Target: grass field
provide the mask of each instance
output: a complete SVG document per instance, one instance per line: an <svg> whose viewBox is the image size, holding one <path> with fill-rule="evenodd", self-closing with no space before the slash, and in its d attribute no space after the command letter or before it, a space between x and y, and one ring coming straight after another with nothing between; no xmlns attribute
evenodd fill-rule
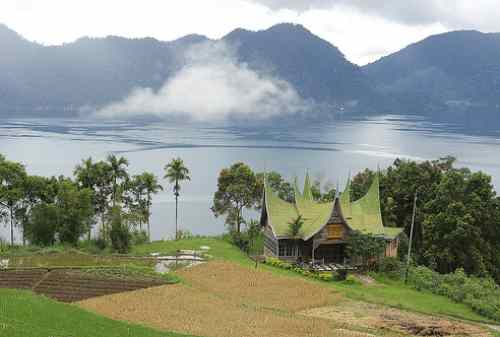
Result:
<svg viewBox="0 0 500 337"><path fill-rule="evenodd" d="M184 335L162 332L153 329L111 320L94 314L72 305L63 304L23 291L0 289L0 337L68 337L72 336L79 337L180 337Z"/></svg>

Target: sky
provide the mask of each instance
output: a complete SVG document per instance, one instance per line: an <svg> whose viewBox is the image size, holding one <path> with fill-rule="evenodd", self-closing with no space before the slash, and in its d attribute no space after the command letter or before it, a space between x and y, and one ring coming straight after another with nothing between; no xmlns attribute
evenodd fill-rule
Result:
<svg viewBox="0 0 500 337"><path fill-rule="evenodd" d="M237 28L260 30L282 22L290 22L302 24L312 32L337 46L351 62L361 65L371 62L433 34L462 29L474 29L486 32L500 32L500 0L139 0L0 0L0 21L30 40L49 45L71 42L82 36L101 37L109 35L117 35L127 37L152 37L162 40L172 40L191 33L197 33L216 39Z"/></svg>

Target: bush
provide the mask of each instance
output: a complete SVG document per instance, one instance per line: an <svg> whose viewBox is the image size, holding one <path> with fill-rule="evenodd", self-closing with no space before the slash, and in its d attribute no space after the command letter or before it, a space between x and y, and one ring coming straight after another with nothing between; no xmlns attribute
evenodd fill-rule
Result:
<svg viewBox="0 0 500 337"><path fill-rule="evenodd" d="M377 272L385 275L390 278L395 279L401 278L405 270L405 266L398 258L394 257L385 257L378 260L376 267Z"/></svg>
<svg viewBox="0 0 500 337"><path fill-rule="evenodd" d="M362 283L353 275L348 275L344 281L343 282L344 284L349 285L361 285Z"/></svg>
<svg viewBox="0 0 500 337"><path fill-rule="evenodd" d="M147 243L149 240L147 232L143 230L136 230L131 233L131 240L134 245L138 245Z"/></svg>
<svg viewBox="0 0 500 337"><path fill-rule="evenodd" d="M129 229L126 224L122 222L122 216L121 211L118 207L111 210L111 213L110 217L111 221L111 226L110 237L113 249L118 252L123 254L128 252L130 250L131 242L131 234Z"/></svg>
<svg viewBox="0 0 500 337"><path fill-rule="evenodd" d="M32 244L42 246L50 246L54 244L57 230L58 230L57 226L58 210L56 206L51 204L39 204L33 208L30 219L26 227L26 236Z"/></svg>
<svg viewBox="0 0 500 337"><path fill-rule="evenodd" d="M426 290L439 295L445 296L457 302L466 304L479 314L486 317L500 322L500 288L493 279L489 278L468 277L465 273L463 269L458 269L453 273L442 275L437 273L426 267L421 266L410 269L409 278L409 282L418 290Z"/></svg>
<svg viewBox="0 0 500 337"><path fill-rule="evenodd" d="M346 279L348 275L348 271L346 270L338 270L334 272L333 273L333 279L336 281L342 281L346 280Z"/></svg>

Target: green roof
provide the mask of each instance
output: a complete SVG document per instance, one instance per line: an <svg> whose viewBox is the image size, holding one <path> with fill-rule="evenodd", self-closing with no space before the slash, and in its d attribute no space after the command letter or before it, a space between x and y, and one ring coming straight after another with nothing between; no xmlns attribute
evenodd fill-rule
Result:
<svg viewBox="0 0 500 337"><path fill-rule="evenodd" d="M265 181L265 205L270 225L274 233L278 237L290 237L290 223L294 221L300 214L304 223L299 234L300 238L307 240L319 231L326 225L332 214L335 202L325 203L319 203L313 200L309 175L307 173L303 191L301 194L296 179L294 184L295 200L294 204L284 201L278 197L271 187ZM377 175L366 195L357 201L351 202L350 189L350 182L349 180L344 191L339 198L339 202L342 214L347 224L351 229L367 234L380 235L389 238L394 238L402 232L402 228L394 228L384 227L380 209L379 182Z"/></svg>

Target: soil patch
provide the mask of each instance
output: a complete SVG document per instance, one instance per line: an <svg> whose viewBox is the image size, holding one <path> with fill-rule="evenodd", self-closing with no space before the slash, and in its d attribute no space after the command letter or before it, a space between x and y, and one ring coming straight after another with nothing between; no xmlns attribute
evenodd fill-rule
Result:
<svg viewBox="0 0 500 337"><path fill-rule="evenodd" d="M492 336L487 330L480 326L453 320L432 316L408 312L396 309L373 304L345 300L338 305L312 309L301 312L306 316L320 318L330 319L336 321L341 321L358 325L366 328L387 329L398 332L415 336L460 336L464 337L469 336Z"/></svg>
<svg viewBox="0 0 500 337"><path fill-rule="evenodd" d="M112 273L112 270L92 271L58 269L50 271L45 269L35 269L31 270L12 270L0 271L0 288L25 289L30 289L39 294L64 302L72 302L90 298L162 285L168 284L167 281L159 278L144 276L123 275L117 272Z"/></svg>

